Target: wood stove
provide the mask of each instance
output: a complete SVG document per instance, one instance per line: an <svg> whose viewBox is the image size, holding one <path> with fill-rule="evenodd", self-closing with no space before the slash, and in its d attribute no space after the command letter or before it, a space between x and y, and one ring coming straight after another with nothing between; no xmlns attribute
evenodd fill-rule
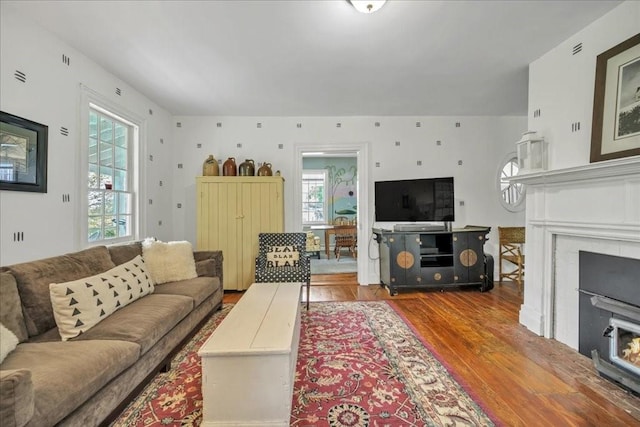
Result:
<svg viewBox="0 0 640 427"><path fill-rule="evenodd" d="M640 394L640 260L636 259L579 251L579 352L592 358L596 368L602 376L614 381L637 394Z"/></svg>

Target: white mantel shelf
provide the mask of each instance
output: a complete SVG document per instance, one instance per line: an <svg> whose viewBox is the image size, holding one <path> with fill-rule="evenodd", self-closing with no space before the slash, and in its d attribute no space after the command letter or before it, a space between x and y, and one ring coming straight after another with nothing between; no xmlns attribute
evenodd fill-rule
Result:
<svg viewBox="0 0 640 427"><path fill-rule="evenodd" d="M601 179L631 175L637 175L640 171L640 156L624 158L593 163L569 168L544 171L537 172L519 175L512 177L510 181L526 184L541 184L550 183L573 182L581 180Z"/></svg>
<svg viewBox="0 0 640 427"><path fill-rule="evenodd" d="M523 303L520 312L520 322L533 332L557 340L577 349L578 343L578 323L579 251L587 251L640 259L640 155L568 168L529 173L513 177L510 181L524 184L526 188L526 267Z"/></svg>

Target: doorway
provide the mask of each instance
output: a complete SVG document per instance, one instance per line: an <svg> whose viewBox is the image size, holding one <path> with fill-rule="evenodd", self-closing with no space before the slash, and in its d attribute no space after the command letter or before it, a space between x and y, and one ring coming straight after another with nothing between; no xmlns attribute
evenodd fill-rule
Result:
<svg viewBox="0 0 640 427"><path fill-rule="evenodd" d="M294 208L295 228L299 230L310 228L303 224L303 200L302 195L303 187L302 183L303 179L305 159L313 158L318 159L328 158L355 159L355 176L351 178L348 168L341 175L342 180L354 181L355 194L352 201L347 197L339 197L341 203L328 205L332 211L328 211L324 222L328 224L334 220L336 216L346 217L355 223L357 236L357 247L356 270L359 283L368 283L367 270L367 235L366 231L369 227L368 211L369 201L369 173L368 169L369 143L354 143L350 144L330 145L297 145L295 152L294 193ZM333 256L331 261L336 263L336 273L340 273L344 269ZM324 241L324 230L320 229L314 230L315 234L321 234ZM328 194L333 200L336 193ZM340 260L347 259L345 255ZM331 247L328 253L332 254ZM321 249L326 251L326 246Z"/></svg>

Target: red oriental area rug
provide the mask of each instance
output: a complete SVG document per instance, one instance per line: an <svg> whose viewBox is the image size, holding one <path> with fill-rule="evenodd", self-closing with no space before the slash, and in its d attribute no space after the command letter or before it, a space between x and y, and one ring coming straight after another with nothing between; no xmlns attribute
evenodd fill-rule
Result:
<svg viewBox="0 0 640 427"><path fill-rule="evenodd" d="M309 313L303 310L301 336L297 362L290 425L295 426L390 426L493 426L493 421L471 397L413 331L391 304L385 301L372 302L346 302L312 303ZM112 426L199 426L202 419L202 407L200 361L196 352L233 306L227 304L222 311L216 314L176 356L170 372L158 375L137 399L133 401Z"/></svg>

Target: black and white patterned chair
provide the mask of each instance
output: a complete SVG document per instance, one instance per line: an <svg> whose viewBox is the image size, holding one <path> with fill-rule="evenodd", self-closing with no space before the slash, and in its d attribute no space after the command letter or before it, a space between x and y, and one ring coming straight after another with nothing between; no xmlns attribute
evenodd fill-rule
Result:
<svg viewBox="0 0 640 427"><path fill-rule="evenodd" d="M306 308L309 309L310 282L310 260L306 252L306 233L259 233L259 253L255 263L255 283L276 282L301 282L306 283Z"/></svg>

